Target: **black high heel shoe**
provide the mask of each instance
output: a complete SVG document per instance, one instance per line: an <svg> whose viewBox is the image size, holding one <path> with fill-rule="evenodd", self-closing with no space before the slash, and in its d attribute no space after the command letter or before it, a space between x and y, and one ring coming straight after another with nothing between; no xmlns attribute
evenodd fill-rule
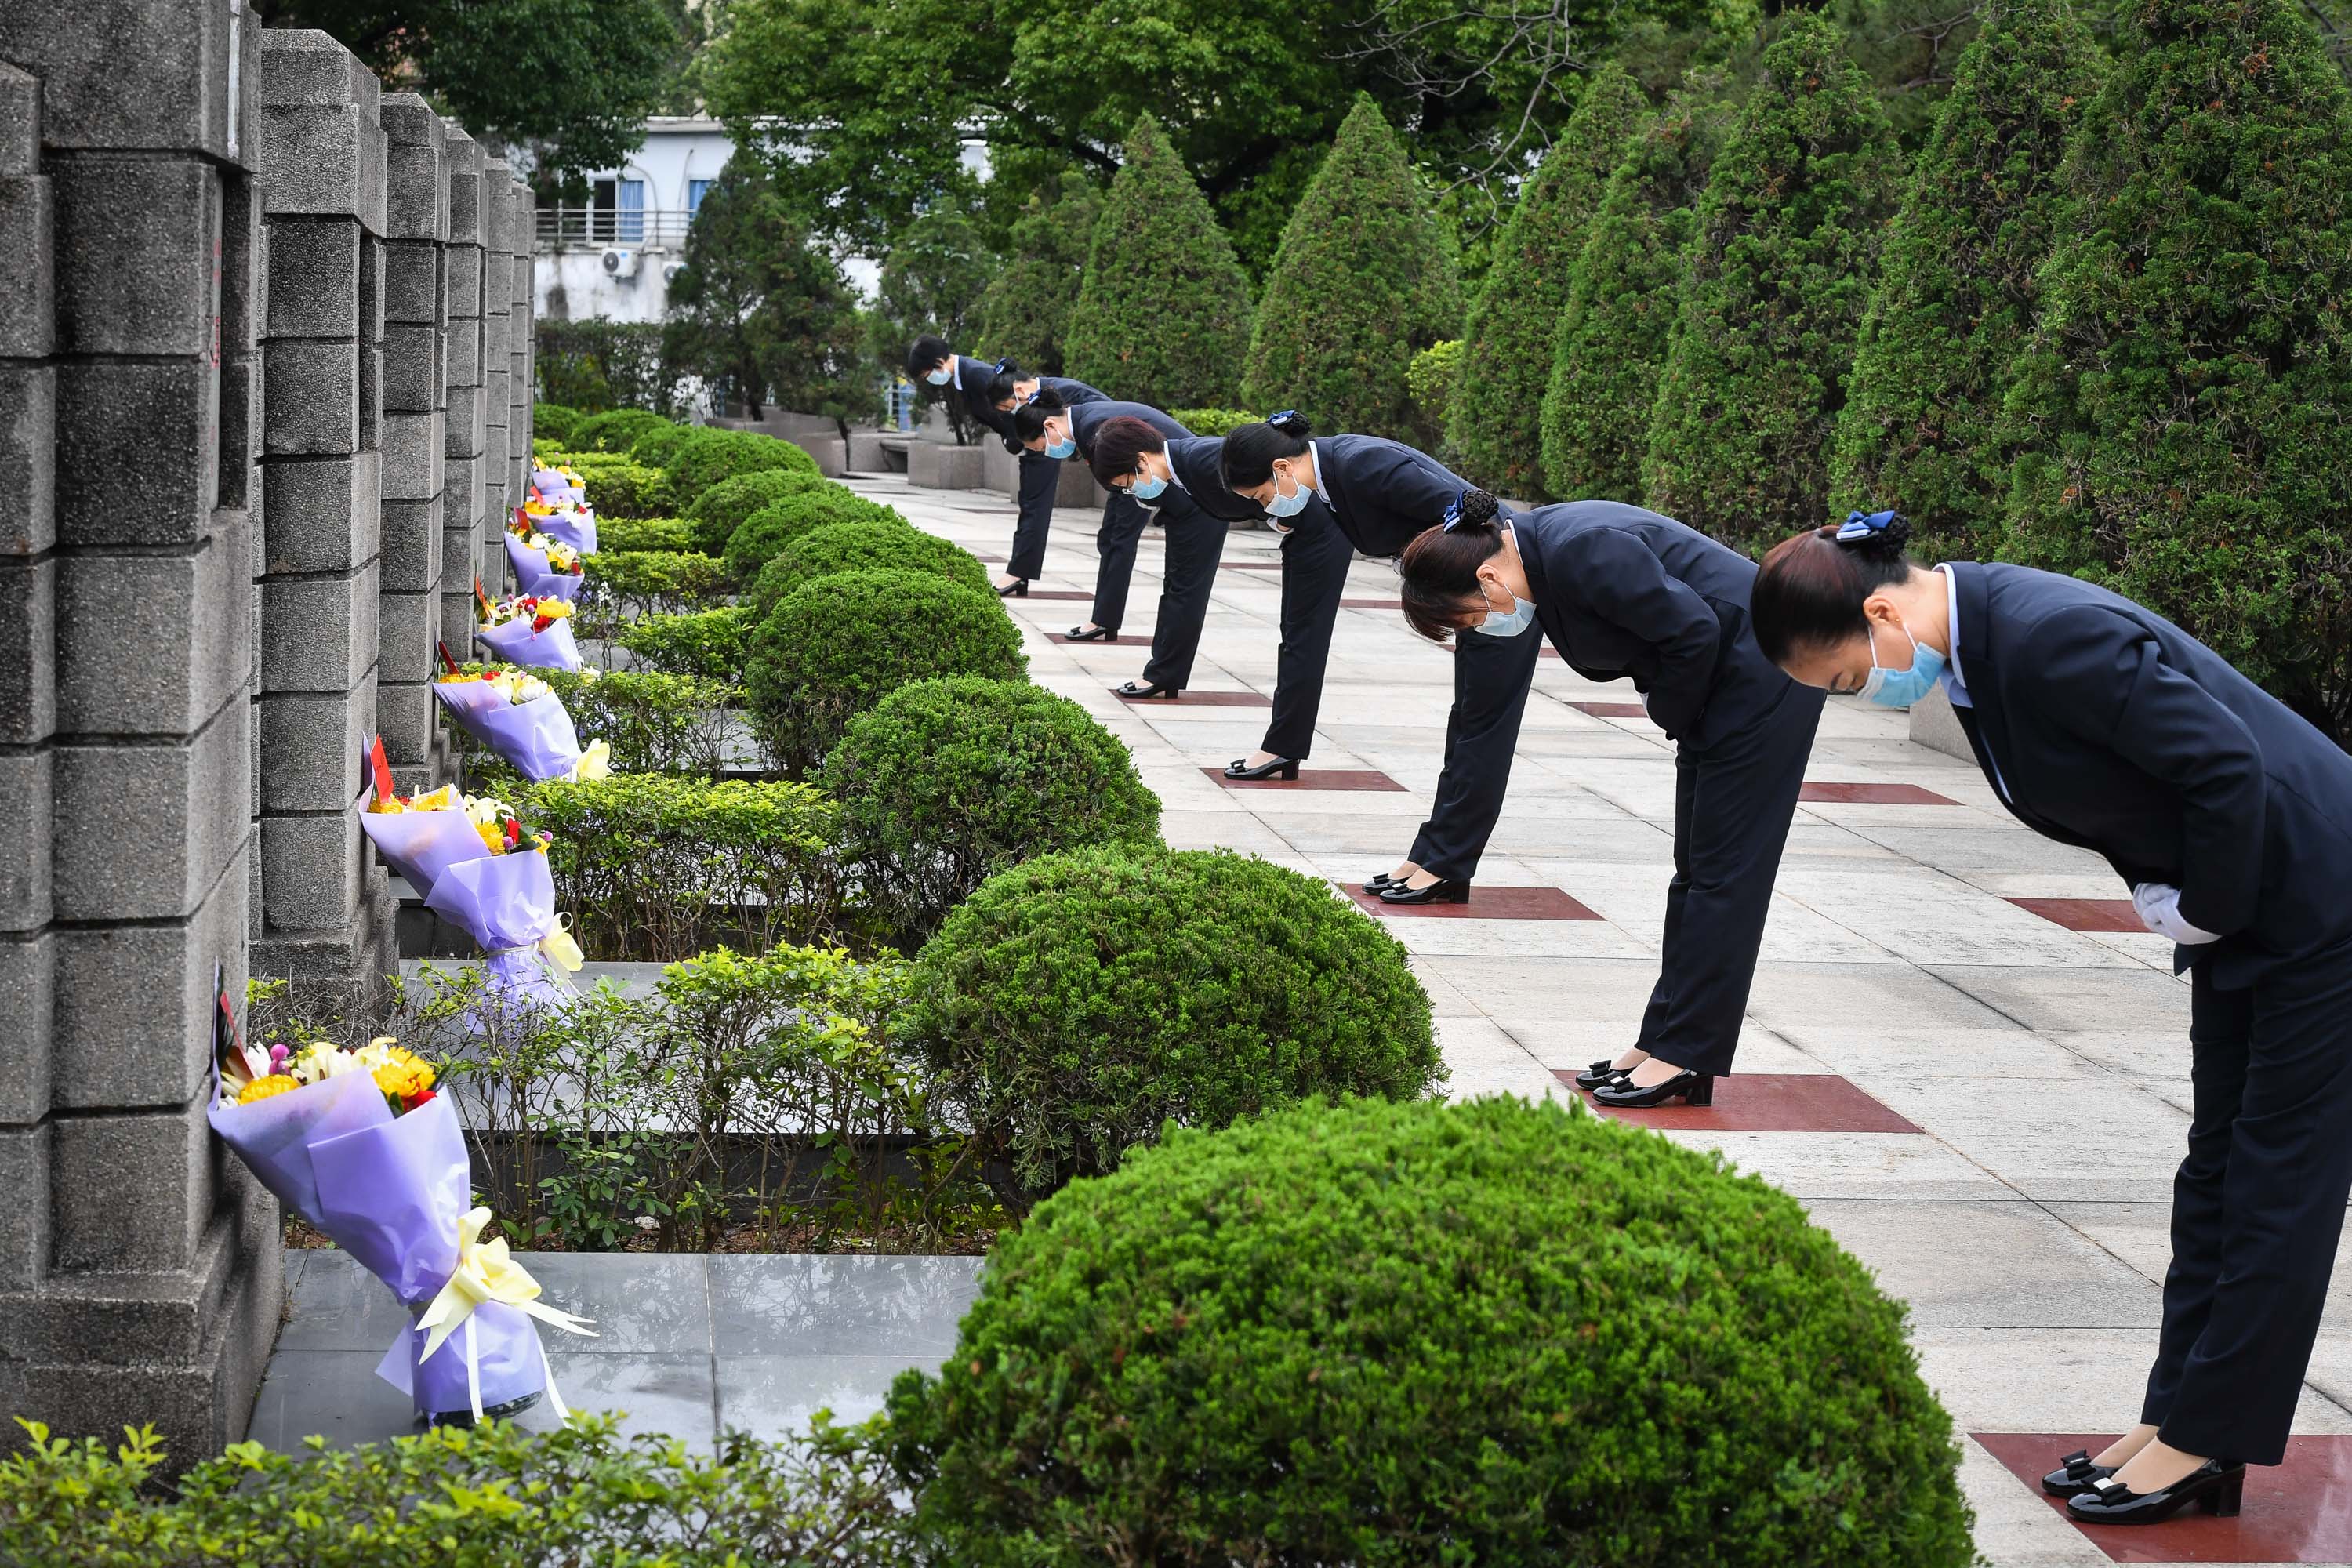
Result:
<svg viewBox="0 0 2352 1568"><path fill-rule="evenodd" d="M2092 1463L2085 1450L2077 1450L2063 1457L2059 1468L2045 1475L2041 1483L2043 1491L2052 1497L2065 1498L2094 1492L2096 1483L2113 1475L2116 1468Z"/></svg>
<svg viewBox="0 0 2352 1568"><path fill-rule="evenodd" d="M1711 1106L1713 1076L1685 1069L1660 1083L1646 1087L1634 1085L1628 1075L1597 1087L1591 1091L1594 1103L1613 1108L1651 1108L1678 1098L1692 1108Z"/></svg>
<svg viewBox="0 0 2352 1568"><path fill-rule="evenodd" d="M1300 766L1298 759L1278 758L1256 767L1248 766L1245 759L1236 759L1223 769L1223 777L1238 781L1257 781L1276 778L1286 781L1297 780Z"/></svg>
<svg viewBox="0 0 2352 1568"><path fill-rule="evenodd" d="M1396 878L1386 872L1377 872L1361 885L1365 892L1377 895L1389 886L1403 884L1404 879Z"/></svg>
<svg viewBox="0 0 2352 1568"><path fill-rule="evenodd" d="M1081 626L1073 626L1066 635L1068 642L1089 642L1116 640L1118 628L1097 626L1089 631Z"/></svg>
<svg viewBox="0 0 2352 1568"><path fill-rule="evenodd" d="M1131 679L1112 689L1114 695L1134 700L1156 699L1177 700L1181 694L1181 689L1155 684L1139 685Z"/></svg>
<svg viewBox="0 0 2352 1568"><path fill-rule="evenodd" d="M2096 1481L2089 1490L2069 1497L2066 1506L2069 1517L2084 1523L2147 1524L2161 1522L2194 1502L2207 1514L2226 1518L2238 1517L2242 1507L2244 1465L2210 1458L2189 1475L2163 1489L2137 1494L2110 1475Z"/></svg>
<svg viewBox="0 0 2352 1568"><path fill-rule="evenodd" d="M1392 881L1379 891L1379 899L1385 903L1405 905L1444 903L1468 903L1471 892L1471 882L1464 879L1441 879L1425 887L1417 889L1403 881Z"/></svg>
<svg viewBox="0 0 2352 1568"><path fill-rule="evenodd" d="M997 586L995 590L1000 598L1017 597L1024 597L1028 595L1030 588L1030 580L1017 579L1011 586Z"/></svg>
<svg viewBox="0 0 2352 1568"><path fill-rule="evenodd" d="M1577 1087L1590 1091L1623 1076L1632 1069L1616 1068L1612 1058L1605 1058L1595 1062L1575 1075L1574 1081Z"/></svg>

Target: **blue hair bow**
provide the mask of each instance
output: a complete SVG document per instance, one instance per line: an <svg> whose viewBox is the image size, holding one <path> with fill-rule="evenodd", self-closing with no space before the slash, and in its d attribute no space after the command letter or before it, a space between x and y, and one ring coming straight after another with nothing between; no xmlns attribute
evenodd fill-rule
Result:
<svg viewBox="0 0 2352 1568"><path fill-rule="evenodd" d="M1446 508L1442 520L1442 531L1452 532L1463 521L1463 512L1467 492L1466 489L1457 493L1456 499Z"/></svg>
<svg viewBox="0 0 2352 1568"><path fill-rule="evenodd" d="M1883 531L1902 516L1899 512L1890 510L1866 514L1857 510L1851 512L1839 528L1834 537L1838 542L1850 542L1868 538Z"/></svg>
<svg viewBox="0 0 2352 1568"><path fill-rule="evenodd" d="M1265 421L1270 426L1285 420L1298 417L1297 411L1294 409L1284 409L1268 416Z"/></svg>

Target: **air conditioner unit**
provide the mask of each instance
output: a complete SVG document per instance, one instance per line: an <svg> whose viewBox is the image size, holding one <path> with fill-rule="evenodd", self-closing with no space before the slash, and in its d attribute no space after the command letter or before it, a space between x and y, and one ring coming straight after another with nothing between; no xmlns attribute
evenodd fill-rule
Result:
<svg viewBox="0 0 2352 1568"><path fill-rule="evenodd" d="M639 258L635 249L609 246L602 251L602 264L605 275L618 279L633 279L638 274Z"/></svg>
<svg viewBox="0 0 2352 1568"><path fill-rule="evenodd" d="M686 263L674 261L665 265L663 268L663 278L666 285L674 285L686 268Z"/></svg>

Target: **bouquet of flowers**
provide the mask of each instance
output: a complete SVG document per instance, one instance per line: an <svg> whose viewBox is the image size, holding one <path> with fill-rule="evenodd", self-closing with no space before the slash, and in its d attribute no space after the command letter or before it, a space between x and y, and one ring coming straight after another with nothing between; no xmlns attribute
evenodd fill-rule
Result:
<svg viewBox="0 0 2352 1568"><path fill-rule="evenodd" d="M504 542L509 563L526 595L536 599L571 601L576 597L584 576L580 553L573 546L546 532L534 531L526 535L509 531Z"/></svg>
<svg viewBox="0 0 2352 1568"><path fill-rule="evenodd" d="M583 665L569 621L574 611L572 604L564 599L530 595L509 597L492 604L476 582L476 591L479 617L475 637L499 658L512 663L578 671Z"/></svg>
<svg viewBox="0 0 2352 1568"><path fill-rule="evenodd" d="M534 783L560 777L577 783L610 776L609 745L601 740L583 747L567 710L547 683L524 670L490 664L478 671L460 670L444 650L445 672L435 681L434 694L464 728Z"/></svg>
<svg viewBox="0 0 2352 1568"><path fill-rule="evenodd" d="M425 907L464 931L486 952L486 989L495 1005L561 1005L573 994L550 966L575 973L583 965L583 952L555 908L555 895L547 858L548 837L521 829L509 819L505 829L512 834L505 852L451 864L425 898Z"/></svg>
<svg viewBox="0 0 2352 1568"><path fill-rule="evenodd" d="M478 802L451 785L405 797L395 790L380 736L371 746L373 797L362 817L362 826L386 864L424 894L448 865L488 853L478 814L503 809L496 801Z"/></svg>
<svg viewBox="0 0 2352 1568"><path fill-rule="evenodd" d="M533 1319L593 1338L587 1321L540 1302L541 1289L498 1239L482 1240L490 1211L471 1205L470 1163L453 1101L436 1091L434 1068L384 1037L355 1049L321 1042L259 1050L241 1042L226 993L218 992L215 1025L215 1088L208 1121L280 1202L349 1253L392 1290L413 1315L378 1367L378 1374L410 1394L418 1411L434 1421L511 1414L533 1404L543 1389L560 1416L568 1419Z"/></svg>
<svg viewBox="0 0 2352 1568"><path fill-rule="evenodd" d="M585 505L577 488L559 488L552 491L539 491L516 509L510 531L525 536L534 530L543 531L584 553L593 553L596 549L596 521L593 509Z"/></svg>

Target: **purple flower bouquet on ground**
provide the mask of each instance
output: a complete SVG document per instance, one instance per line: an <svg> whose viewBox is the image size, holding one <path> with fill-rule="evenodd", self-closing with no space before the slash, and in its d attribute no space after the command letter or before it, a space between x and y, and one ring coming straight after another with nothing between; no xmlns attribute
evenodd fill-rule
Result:
<svg viewBox="0 0 2352 1568"><path fill-rule="evenodd" d="M601 741L583 748L562 700L534 678L521 672L494 671L483 679L438 679L432 689L467 731L534 783L562 777L582 782L609 774L609 748Z"/></svg>
<svg viewBox="0 0 2352 1568"><path fill-rule="evenodd" d="M570 547L582 555L594 553L597 549L596 521L593 509L579 507L569 512L560 511L551 515L526 519L533 529Z"/></svg>
<svg viewBox="0 0 2352 1568"><path fill-rule="evenodd" d="M575 973L582 965L581 951L557 914L551 874L544 849L526 844L509 852L450 865L425 898L425 907L465 931L486 952L487 988L496 1006L559 1006L575 994L550 965Z"/></svg>
<svg viewBox="0 0 2352 1568"><path fill-rule="evenodd" d="M498 658L514 664L578 672L583 663L569 621L569 605L564 605L565 616L559 618L548 618L544 627L535 625L539 617L526 612L491 625L477 625L475 637Z"/></svg>

